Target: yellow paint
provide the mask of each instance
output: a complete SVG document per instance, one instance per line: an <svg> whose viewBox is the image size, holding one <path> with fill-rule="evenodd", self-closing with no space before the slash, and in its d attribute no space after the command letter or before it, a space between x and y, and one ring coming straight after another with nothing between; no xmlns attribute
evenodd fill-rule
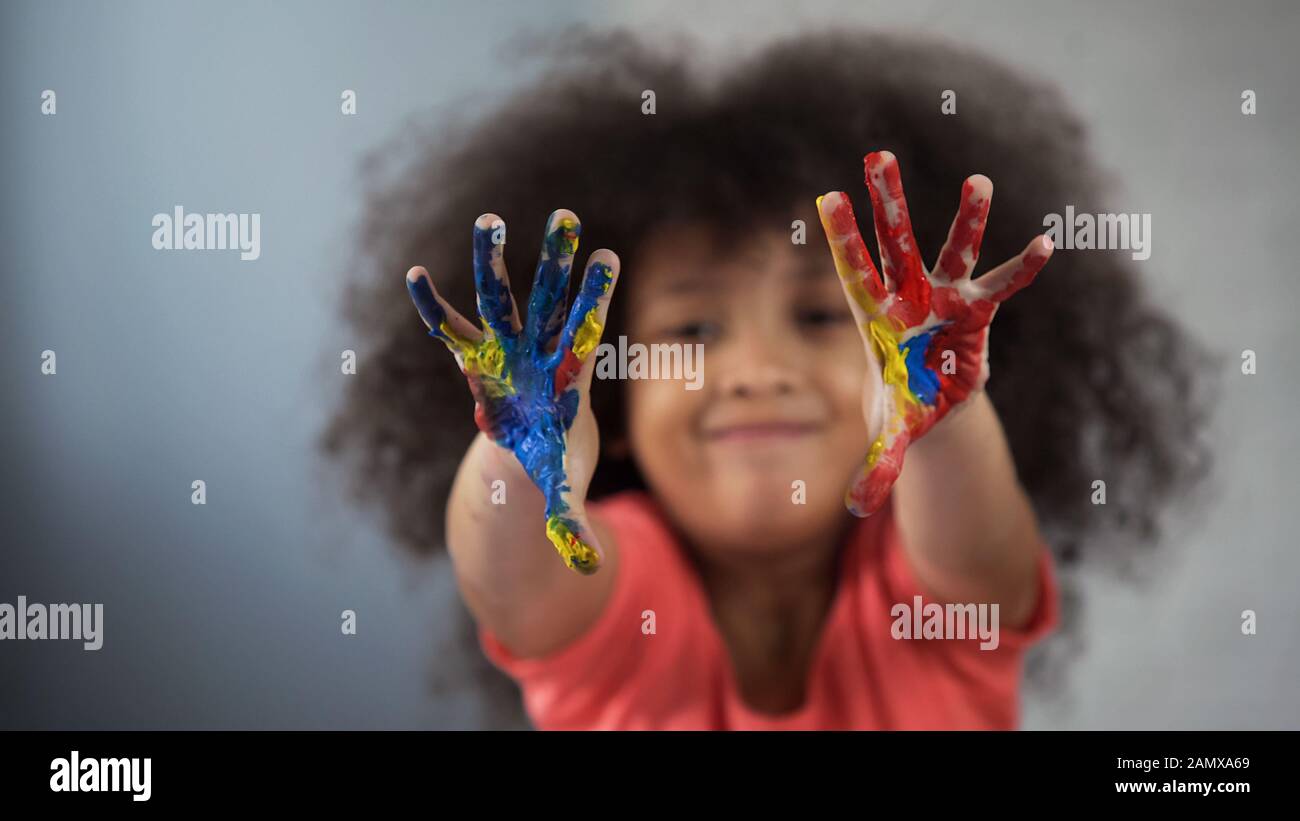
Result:
<svg viewBox="0 0 1300 821"><path fill-rule="evenodd" d="M868 334L882 365L882 379L887 386L893 386L901 395L904 401L915 405L917 401L910 390L908 382L908 371L905 358L900 348L901 334L887 316L878 316L868 322ZM907 410L900 407L900 411Z"/></svg>
<svg viewBox="0 0 1300 821"><path fill-rule="evenodd" d="M877 463L884 451L885 447L885 434L883 431L875 440L870 447L866 462L866 466L869 470Z"/></svg>
<svg viewBox="0 0 1300 821"><path fill-rule="evenodd" d="M597 308L593 307L587 313L582 324L575 333L572 348L573 353L580 361L585 359L598 344L604 329L598 318Z"/></svg>
<svg viewBox="0 0 1300 821"><path fill-rule="evenodd" d="M472 342L459 335L453 330L448 322L444 320L438 328L458 355L465 373L483 377L482 384L489 396L498 397L515 394L515 389L508 374L503 377L505 369L505 355L499 341L490 328L486 330L484 338L478 343Z"/></svg>
<svg viewBox="0 0 1300 821"><path fill-rule="evenodd" d="M595 550L580 539L564 522L559 516L548 516L546 529L548 538L556 548L568 566L584 574L594 573L599 567L599 557Z"/></svg>
<svg viewBox="0 0 1300 821"><path fill-rule="evenodd" d="M560 221L561 234L560 251L562 255L571 256L575 254L579 243L579 237L573 232L578 223L573 219L569 218L565 218Z"/></svg>
<svg viewBox="0 0 1300 821"><path fill-rule="evenodd" d="M864 273L854 268L845 258L842 238L836 237L830 241L834 263L839 277L845 285L853 299L867 316L874 316L879 311L879 305L871 297L862 284ZM821 203L824 197L817 197L818 211L822 221L824 230L830 240L834 230L821 210Z"/></svg>
<svg viewBox="0 0 1300 821"><path fill-rule="evenodd" d="M887 441L892 440L921 409L919 401L909 388L909 372L901 347L903 331L887 314L881 312L881 307L870 295L862 283L863 272L856 269L845 258L843 243L838 237L830 242L837 273L849 294L867 318L865 334L881 366L885 390L892 388L896 403L891 418L884 421L882 430L870 446L866 461L866 469L871 470L885 453ZM832 236L832 227L821 210L822 197L817 197L818 211L828 238Z"/></svg>

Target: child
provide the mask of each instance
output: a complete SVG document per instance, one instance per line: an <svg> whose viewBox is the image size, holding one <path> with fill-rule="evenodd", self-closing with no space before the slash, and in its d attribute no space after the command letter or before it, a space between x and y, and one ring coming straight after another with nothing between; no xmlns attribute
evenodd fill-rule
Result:
<svg viewBox="0 0 1300 821"><path fill-rule="evenodd" d="M406 282L427 325L456 355L434 357L385 282L357 290L351 316L380 346L326 440L333 450L356 449L366 490L385 499L397 536L422 552L437 545L443 521L432 511L446 498L446 542L483 651L520 684L531 721L541 728L1008 728L1016 726L1022 653L1057 622L1057 587L1045 540L1065 563L1098 527L1118 523L1150 541L1158 508L1198 473L1199 407L1180 396L1195 379L1196 352L1170 323L1146 305L1121 257L1063 253L1017 298L1053 250L1038 232L1047 213L1101 207L1078 125L1051 93L979 57L931 42L840 34L805 36L771 47L710 85L618 33L565 44L579 64L562 66L431 156L372 209L372 249L385 273L414 261ZM593 380L597 340L704 346L703 389L689 392L679 380ZM504 244L504 221L488 212L475 223L471 274L462 219L499 202L507 214L551 213L532 291L514 302L505 270L523 270L519 224ZM963 603L996 614L989 639L911 635L909 610ZM866 167L881 260L876 267L857 235L851 205L864 151L874 148ZM568 312L566 274L581 234L620 251L594 253ZM1107 481L1113 505L1092 506L1093 480ZM942 114L940 92L956 87L958 115ZM458 315L477 302L482 327Z"/></svg>

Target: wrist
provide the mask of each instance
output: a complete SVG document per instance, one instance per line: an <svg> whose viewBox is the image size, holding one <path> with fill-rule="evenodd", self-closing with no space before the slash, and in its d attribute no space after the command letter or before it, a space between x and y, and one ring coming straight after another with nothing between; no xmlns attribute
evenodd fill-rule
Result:
<svg viewBox="0 0 1300 821"><path fill-rule="evenodd" d="M980 422L989 414L995 411L985 391L981 390L974 393L964 401L951 408L946 415L921 437L915 441L912 447L924 446L927 442L940 447L953 438L967 435L979 426Z"/></svg>
<svg viewBox="0 0 1300 821"><path fill-rule="evenodd" d="M478 472L483 483L490 486L495 480L503 480L509 485L520 483L531 484L531 480L513 452L507 448L499 444L484 433L480 431L476 436L471 448L478 466Z"/></svg>

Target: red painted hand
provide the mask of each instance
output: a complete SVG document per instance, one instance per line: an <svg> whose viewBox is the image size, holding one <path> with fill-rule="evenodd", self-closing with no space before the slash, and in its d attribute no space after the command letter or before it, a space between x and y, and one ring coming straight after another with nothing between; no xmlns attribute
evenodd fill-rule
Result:
<svg viewBox="0 0 1300 821"><path fill-rule="evenodd" d="M934 269L926 271L915 242L896 158L888 151L869 154L865 159L866 183L870 193L884 277L879 275L863 243L848 196L834 191L818 199L819 212L840 278L871 359L880 372L876 401L867 412L867 424L878 433L871 446L863 470L846 495L846 504L855 515L868 516L884 503L901 470L906 447L984 385L988 377L987 348L988 328L999 304L1031 282L1054 249L1046 235L1037 236L1021 254L974 280L970 277L977 259L992 196L992 182L980 174L965 180L959 209Z"/></svg>

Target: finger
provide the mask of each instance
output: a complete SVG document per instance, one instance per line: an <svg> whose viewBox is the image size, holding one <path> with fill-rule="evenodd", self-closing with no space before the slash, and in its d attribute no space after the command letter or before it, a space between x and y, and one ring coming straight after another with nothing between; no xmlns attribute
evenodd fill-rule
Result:
<svg viewBox="0 0 1300 821"><path fill-rule="evenodd" d="M607 249L599 249L589 258L582 285L563 331L556 351L555 394L557 398L573 384L582 392L590 387L595 361L594 353L600 342L620 265L617 255Z"/></svg>
<svg viewBox="0 0 1300 821"><path fill-rule="evenodd" d="M982 175L974 175L964 180L958 212L951 226L947 241L941 250L936 267L932 273L935 279L941 282L959 280L969 277L977 260L990 206L993 187L990 179Z"/></svg>
<svg viewBox="0 0 1300 821"><path fill-rule="evenodd" d="M599 542L582 506L568 507L568 502L576 502L575 494L568 492L564 494L566 510L562 514L548 513L546 527L548 538L555 547L568 567L584 575L594 574L603 562L605 554Z"/></svg>
<svg viewBox="0 0 1300 821"><path fill-rule="evenodd" d="M541 420L529 431L521 460L532 479L542 491L545 499L546 534L569 568L584 574L594 573L599 568L603 554L586 517L584 506L587 492L586 479L580 475L575 483L569 475L568 423L554 417ZM577 391L570 393L577 399Z"/></svg>
<svg viewBox="0 0 1300 821"><path fill-rule="evenodd" d="M481 339L481 331L450 306L437 293L430 276L425 268L418 266L409 269L406 278L408 291L421 317L429 329L429 335L441 339L453 352L463 369L465 356Z"/></svg>
<svg viewBox="0 0 1300 821"><path fill-rule="evenodd" d="M866 183L872 199L875 225L887 287L907 301L920 301L924 296L921 291L927 283L918 251L902 186L899 168L895 157L890 151L868 153L864 161Z"/></svg>
<svg viewBox="0 0 1300 821"><path fill-rule="evenodd" d="M872 444L866 462L845 496L846 506L854 516L865 517L877 512L886 502L901 471L906 449L911 440L910 431L899 418L886 420L886 428Z"/></svg>
<svg viewBox="0 0 1300 821"><path fill-rule="evenodd" d="M860 329L864 327L877 312L888 295L862 239L850 200L844 192L831 192L817 199L819 216L830 247L840 281Z"/></svg>
<svg viewBox="0 0 1300 821"><path fill-rule="evenodd" d="M985 299L997 303L1002 302L1031 283L1053 252L1054 246L1048 235L1041 235L1032 240L1021 255L1006 262L971 282L974 299Z"/></svg>
<svg viewBox="0 0 1300 821"><path fill-rule="evenodd" d="M498 337L513 338L517 336L521 328L516 304L512 296L504 261L505 224L497 215L489 213L480 216L474 224L473 263L479 315L486 327L490 328Z"/></svg>
<svg viewBox="0 0 1300 821"><path fill-rule="evenodd" d="M549 352L552 343L562 327L569 275L581 230L580 222L574 213L566 209L557 209L548 219L541 255L530 294L527 316L526 337L535 352L544 354Z"/></svg>
<svg viewBox="0 0 1300 821"><path fill-rule="evenodd" d="M845 505L854 516L870 516L884 506L902 469L902 460L911 441L911 435L904 425L880 434L871 447L871 451L867 453L867 461L844 497Z"/></svg>

